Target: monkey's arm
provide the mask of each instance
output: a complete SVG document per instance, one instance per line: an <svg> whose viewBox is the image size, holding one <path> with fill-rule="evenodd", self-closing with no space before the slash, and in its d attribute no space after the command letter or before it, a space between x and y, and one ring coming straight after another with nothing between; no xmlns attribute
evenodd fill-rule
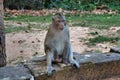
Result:
<svg viewBox="0 0 120 80"><path fill-rule="evenodd" d="M46 59L46 55L41 56L32 58L32 61L37 62L41 61L45 61Z"/></svg>

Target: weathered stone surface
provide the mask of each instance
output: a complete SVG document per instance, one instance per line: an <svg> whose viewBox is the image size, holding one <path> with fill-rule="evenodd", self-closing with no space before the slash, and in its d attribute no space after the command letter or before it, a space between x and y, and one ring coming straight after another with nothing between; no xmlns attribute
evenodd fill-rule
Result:
<svg viewBox="0 0 120 80"><path fill-rule="evenodd" d="M33 80L35 79L31 79L34 77L30 74L29 70L22 65L13 65L15 66L11 66L1 67L0 70L0 80Z"/></svg>
<svg viewBox="0 0 120 80"><path fill-rule="evenodd" d="M74 55L76 59L77 59L81 66L80 69L77 69L71 66L66 66L62 67L61 68L59 64L54 65L57 71L52 74L54 75L50 77L46 76L46 63L45 61L39 62L30 61L25 63L25 66L29 68L34 76L35 78L35 80L102 80L104 78L111 77L115 75L120 75L120 54L114 53L109 53L111 54L107 53L108 54L99 53L101 54L97 53L93 53L81 54L77 54L75 53Z"/></svg>
<svg viewBox="0 0 120 80"><path fill-rule="evenodd" d="M110 51L111 52L113 52L120 53L120 47L113 47L115 48L111 48Z"/></svg>
<svg viewBox="0 0 120 80"><path fill-rule="evenodd" d="M120 60L120 54L114 53L93 53L79 54L75 53L74 56L76 57L77 61L79 61L80 64L85 63L97 63L108 62L113 61Z"/></svg>

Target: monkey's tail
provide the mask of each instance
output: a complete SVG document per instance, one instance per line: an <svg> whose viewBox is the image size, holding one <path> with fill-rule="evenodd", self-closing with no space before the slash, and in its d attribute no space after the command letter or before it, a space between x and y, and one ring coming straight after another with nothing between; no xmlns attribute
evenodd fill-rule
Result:
<svg viewBox="0 0 120 80"><path fill-rule="evenodd" d="M42 55L42 56L33 57L32 60L34 62L45 61L46 59L46 55Z"/></svg>

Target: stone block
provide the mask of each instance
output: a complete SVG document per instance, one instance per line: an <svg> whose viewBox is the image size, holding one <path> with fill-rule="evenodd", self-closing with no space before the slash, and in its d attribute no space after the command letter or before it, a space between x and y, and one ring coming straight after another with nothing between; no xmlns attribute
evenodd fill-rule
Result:
<svg viewBox="0 0 120 80"><path fill-rule="evenodd" d="M14 65L12 66L1 67L0 70L0 80L34 80L33 76L30 74L29 70L22 65Z"/></svg>

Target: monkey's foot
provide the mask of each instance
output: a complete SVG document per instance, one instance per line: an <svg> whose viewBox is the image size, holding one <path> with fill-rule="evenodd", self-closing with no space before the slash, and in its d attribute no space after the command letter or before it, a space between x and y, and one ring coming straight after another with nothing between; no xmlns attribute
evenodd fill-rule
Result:
<svg viewBox="0 0 120 80"><path fill-rule="evenodd" d="M72 60L70 63L77 68L81 68L80 67L79 63L75 60Z"/></svg>
<svg viewBox="0 0 120 80"><path fill-rule="evenodd" d="M48 67L47 70L47 74L48 76L52 76L52 75L55 70L56 69L52 67Z"/></svg>

